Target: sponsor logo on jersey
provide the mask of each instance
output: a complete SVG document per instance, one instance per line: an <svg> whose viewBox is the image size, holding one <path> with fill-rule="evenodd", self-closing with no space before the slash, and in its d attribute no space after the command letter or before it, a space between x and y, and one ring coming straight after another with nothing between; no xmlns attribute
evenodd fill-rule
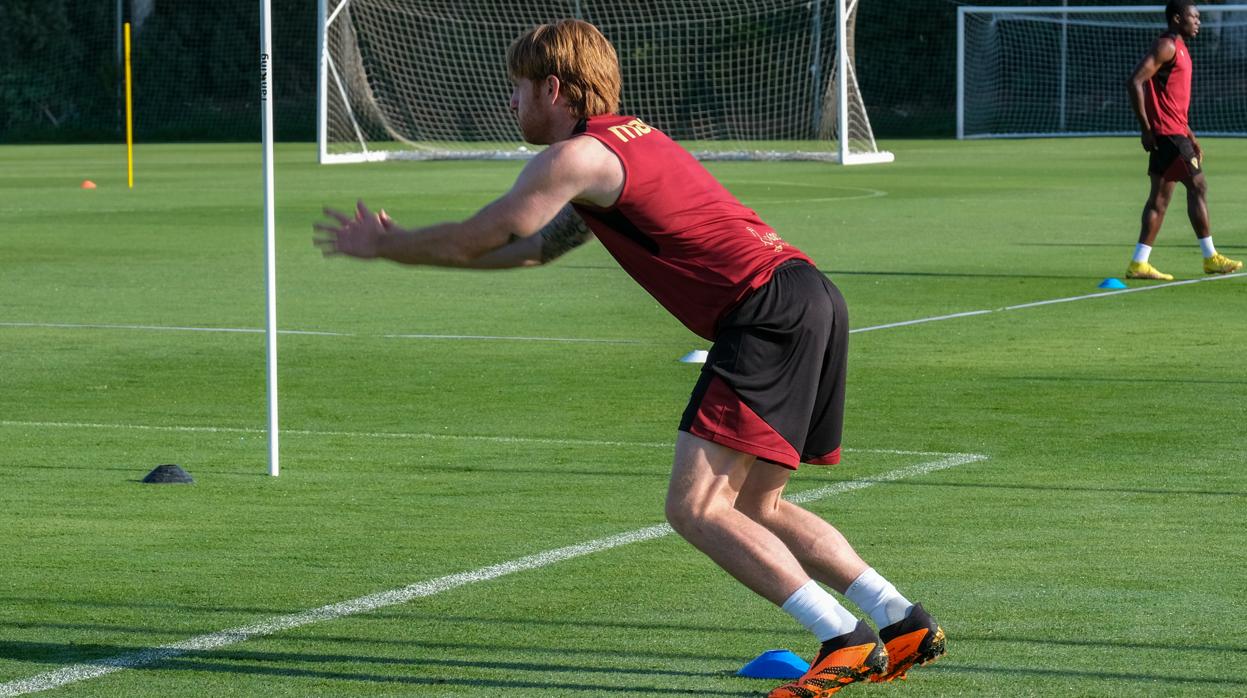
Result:
<svg viewBox="0 0 1247 698"><path fill-rule="evenodd" d="M762 245L772 248L774 252L782 252L786 243L773 230L764 234L760 233L751 226L746 226L746 230L761 242Z"/></svg>

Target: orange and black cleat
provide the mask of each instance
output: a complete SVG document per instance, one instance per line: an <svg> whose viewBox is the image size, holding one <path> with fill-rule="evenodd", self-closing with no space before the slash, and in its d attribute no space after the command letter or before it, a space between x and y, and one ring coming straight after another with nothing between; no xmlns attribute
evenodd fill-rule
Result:
<svg viewBox="0 0 1247 698"><path fill-rule="evenodd" d="M817 656L809 670L797 681L778 687L769 693L768 698L822 698L830 696L849 684L866 680L883 672L888 665L887 652L881 639L865 622L859 621L855 629L849 633L832 638L823 643Z"/></svg>
<svg viewBox="0 0 1247 698"><path fill-rule="evenodd" d="M887 668L884 672L871 678L872 682L887 682L897 678L905 679L907 671L915 665L927 664L946 652L946 640L944 632L931 615L924 610L921 604L915 604L906 618L880 629L880 637L885 643L889 660Z"/></svg>

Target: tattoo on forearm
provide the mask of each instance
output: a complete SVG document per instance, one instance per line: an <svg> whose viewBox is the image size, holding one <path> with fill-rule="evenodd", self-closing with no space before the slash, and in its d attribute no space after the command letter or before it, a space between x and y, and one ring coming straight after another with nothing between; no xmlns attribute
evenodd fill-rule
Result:
<svg viewBox="0 0 1247 698"><path fill-rule="evenodd" d="M566 206L556 215L554 219L539 231L542 239L541 258L541 263L545 264L559 257L588 240L593 235L583 220L574 210L571 206Z"/></svg>

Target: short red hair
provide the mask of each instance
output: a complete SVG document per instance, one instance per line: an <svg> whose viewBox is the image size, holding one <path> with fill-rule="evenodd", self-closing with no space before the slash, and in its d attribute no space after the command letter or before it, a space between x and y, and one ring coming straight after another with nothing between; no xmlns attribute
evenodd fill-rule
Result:
<svg viewBox="0 0 1247 698"><path fill-rule="evenodd" d="M549 76L557 76L561 85L560 90L577 119L614 113L618 110L621 88L621 76L617 54L613 46L595 26L582 20L566 19L536 27L515 40L507 52L507 68L512 79L524 78L539 82Z"/></svg>

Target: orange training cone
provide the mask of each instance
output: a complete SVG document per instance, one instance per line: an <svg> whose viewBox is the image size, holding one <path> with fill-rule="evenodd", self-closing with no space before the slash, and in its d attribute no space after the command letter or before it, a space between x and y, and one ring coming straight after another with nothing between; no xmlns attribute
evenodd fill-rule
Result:
<svg viewBox="0 0 1247 698"><path fill-rule="evenodd" d="M97 187L96 183L89 179L83 181L80 186L83 189L96 189Z"/></svg>

